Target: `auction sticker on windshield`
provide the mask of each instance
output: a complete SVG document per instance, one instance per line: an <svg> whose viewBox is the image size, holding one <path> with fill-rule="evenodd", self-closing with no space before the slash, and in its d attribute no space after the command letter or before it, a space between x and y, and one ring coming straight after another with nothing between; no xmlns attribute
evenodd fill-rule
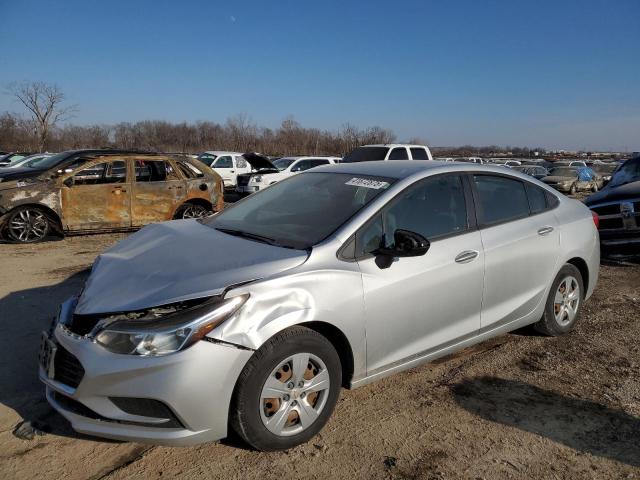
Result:
<svg viewBox="0 0 640 480"><path fill-rule="evenodd" d="M389 187L389 183L382 181L355 177L344 184L348 185L367 188L374 189L385 189Z"/></svg>

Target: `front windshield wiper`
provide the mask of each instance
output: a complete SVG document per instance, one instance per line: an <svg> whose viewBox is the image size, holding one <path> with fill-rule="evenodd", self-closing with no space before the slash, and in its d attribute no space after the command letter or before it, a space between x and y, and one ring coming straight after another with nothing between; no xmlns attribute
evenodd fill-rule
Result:
<svg viewBox="0 0 640 480"><path fill-rule="evenodd" d="M290 248L280 244L275 239L265 236L241 230L235 229L227 228L213 227L217 230L227 234L249 239L254 240L276 246Z"/></svg>

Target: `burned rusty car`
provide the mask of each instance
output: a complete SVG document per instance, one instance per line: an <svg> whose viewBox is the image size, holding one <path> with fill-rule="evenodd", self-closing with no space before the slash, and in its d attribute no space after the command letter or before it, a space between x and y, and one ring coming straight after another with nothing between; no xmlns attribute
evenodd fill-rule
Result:
<svg viewBox="0 0 640 480"><path fill-rule="evenodd" d="M68 159L57 161L54 166L35 177L4 181L0 185L0 232L5 240L22 243L39 242L51 234L86 233L104 231L119 231L135 229L150 223L174 219L203 217L222 209L224 205L221 178L208 167L194 159L144 152L100 151L72 152Z"/></svg>

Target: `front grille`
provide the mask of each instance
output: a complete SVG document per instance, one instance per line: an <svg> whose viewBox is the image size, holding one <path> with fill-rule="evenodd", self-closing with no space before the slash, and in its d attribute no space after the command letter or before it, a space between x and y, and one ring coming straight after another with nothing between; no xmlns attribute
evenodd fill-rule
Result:
<svg viewBox="0 0 640 480"><path fill-rule="evenodd" d="M620 214L620 205L618 204L613 204L611 205L606 205L592 208L593 211L599 215L613 215Z"/></svg>
<svg viewBox="0 0 640 480"><path fill-rule="evenodd" d="M54 360L54 380L73 388L77 388L81 381L85 373L84 369L77 358L60 345L58 345Z"/></svg>
<svg viewBox="0 0 640 480"><path fill-rule="evenodd" d="M247 186L250 180L251 176L251 174L241 174L237 176L237 182L238 186Z"/></svg>
<svg viewBox="0 0 640 480"><path fill-rule="evenodd" d="M74 314L71 319L70 323L65 325L71 332L81 336L84 336L90 333L103 316L89 315L80 315Z"/></svg>

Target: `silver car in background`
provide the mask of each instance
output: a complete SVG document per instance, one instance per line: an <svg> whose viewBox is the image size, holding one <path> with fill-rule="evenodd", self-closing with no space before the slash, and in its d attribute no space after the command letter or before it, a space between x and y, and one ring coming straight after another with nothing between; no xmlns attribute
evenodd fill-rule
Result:
<svg viewBox="0 0 640 480"><path fill-rule="evenodd" d="M99 256L81 295L65 302L49 331L43 332L39 376L46 385L47 400L82 433L118 439L169 445L184 445L224 438L229 424L249 445L261 450L286 449L306 441L318 433L333 412L341 387L355 388L531 323L542 334L561 335L574 329L583 302L592 294L598 278L599 245L595 219L585 205L563 196L533 178L499 167L454 163L401 161L352 163L320 167L285 180L239 202L212 218L151 224Z"/></svg>

